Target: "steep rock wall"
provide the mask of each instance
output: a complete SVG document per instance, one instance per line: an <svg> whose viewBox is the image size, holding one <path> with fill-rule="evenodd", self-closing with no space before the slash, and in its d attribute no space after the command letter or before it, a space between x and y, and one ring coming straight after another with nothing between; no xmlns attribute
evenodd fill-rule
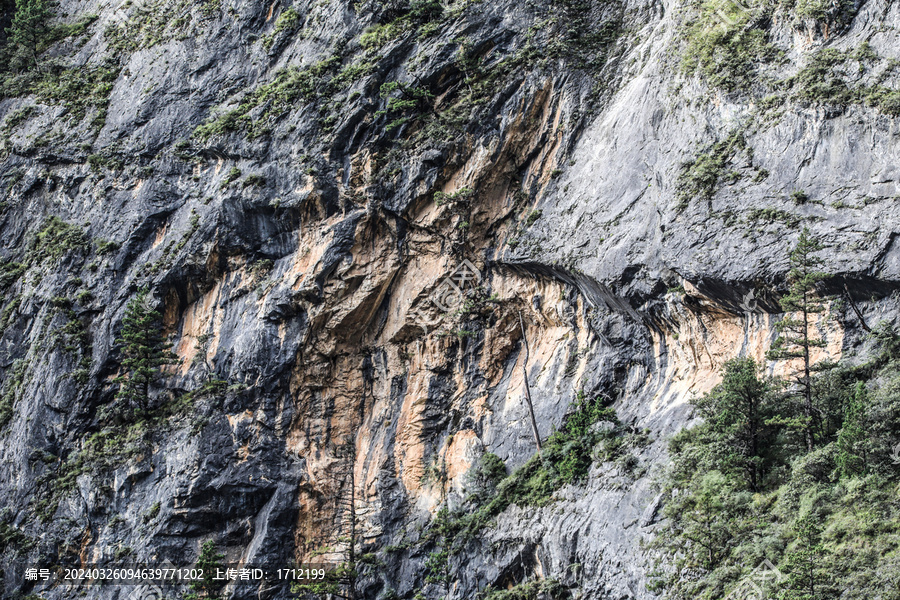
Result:
<svg viewBox="0 0 900 600"><path fill-rule="evenodd" d="M629 449L630 461L596 463L586 482L562 489L556 502L541 508L508 507L482 537L454 556L450 598L472 598L480 588L513 584L533 575L556 578L585 598L645 598L649 557L639 544L653 535L656 510L653 476L664 465L666 438L690 421L689 396L710 390L724 361L744 353L762 359L779 312L776 300L800 217L825 241L834 294L846 292L869 322L894 317L897 283L898 138L895 119L865 105L838 111L790 104L770 122L760 118L753 99L717 92L677 69L681 35L693 12L679 3L450 3L436 16L412 16L384 34L405 12L391 3L299 2L292 6L223 1L196 5L180 2L60 2L70 22L96 13L81 40L64 40L51 50L71 76L92 77L94 92L40 89L0 102L6 124L31 105L3 140L3 256L29 268L4 291L3 390L15 388L13 417L1 434L0 496L13 524L35 540L31 555L92 561L115 555L190 563L204 540L215 539L230 561L280 563L343 554L351 503L365 551L382 562L364 571L359 587L372 599L391 589L408 599L425 586L420 529L444 503L462 499L468 469L488 450L515 468L535 452L523 396L521 313L531 350L527 369L540 434L559 426L578 391L609 396L622 421L651 440ZM115 393L119 363L114 342L129 298L146 285L181 363L167 367L160 404L194 392L194 404L119 448L106 447L99 461L81 463ZM823 42L849 50L865 38L882 57L896 59L897 4L869 0L836 41L793 28L785 77ZM727 161L741 176L720 184L708 200L677 201L682 164L740 128L747 144ZM864 351L859 320L846 304L824 328L832 358ZM28 250L50 214L78 227L86 237L55 256ZM447 312L434 302L465 259L478 271L477 286ZM84 288L93 294L62 312L54 298L73 297ZM85 335L75 344L56 332L79 324ZM797 206L789 196L803 189L813 201ZM388 97L413 102L413 108L390 108ZM200 393L212 378L228 386ZM102 252L100 237L119 246Z"/></svg>

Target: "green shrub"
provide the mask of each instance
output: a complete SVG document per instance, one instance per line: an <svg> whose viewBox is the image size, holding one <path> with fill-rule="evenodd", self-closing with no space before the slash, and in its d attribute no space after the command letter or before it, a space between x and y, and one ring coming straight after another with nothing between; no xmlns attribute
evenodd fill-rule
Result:
<svg viewBox="0 0 900 600"><path fill-rule="evenodd" d="M114 252L120 248L120 244L118 242L99 239L95 240L97 250L97 254L102 255L108 254Z"/></svg>
<svg viewBox="0 0 900 600"><path fill-rule="evenodd" d="M466 475L466 482L469 493L469 498L473 500L482 500L491 494L496 488L496 487L507 475L505 463L495 454L486 452Z"/></svg>
<svg viewBox="0 0 900 600"><path fill-rule="evenodd" d="M529 212L526 218L525 223L526 227L532 226L542 215L542 210L533 210Z"/></svg>
<svg viewBox="0 0 900 600"><path fill-rule="evenodd" d="M37 265L47 261L54 261L75 252L87 249L89 245L88 237L80 227L70 224L55 216L46 218L41 228L30 242L27 256L29 263Z"/></svg>
<svg viewBox="0 0 900 600"><path fill-rule="evenodd" d="M404 13L389 23L375 25L366 30L360 37L359 42L361 47L369 51L375 51L400 36L420 26L429 34L435 33L438 29L428 26L441 20L444 15L444 8L441 2L434 0L413 0L407 7Z"/></svg>
<svg viewBox="0 0 900 600"><path fill-rule="evenodd" d="M269 132L269 122L279 117L297 102L308 102L334 90L330 85L334 78L329 76L341 62L339 56L333 56L310 66L302 68L290 67L278 71L272 81L261 85L244 96L238 107L206 122L194 131L193 136L202 140L206 140L213 136L232 132L247 131L252 138ZM266 109L255 119L248 114L258 107L264 105Z"/></svg>
<svg viewBox="0 0 900 600"><path fill-rule="evenodd" d="M852 103L856 100L855 95L840 76L835 73L834 68L844 62L847 58L846 54L833 48L824 48L813 55L807 65L789 82L794 86L796 98L810 103L827 104L843 107Z"/></svg>
<svg viewBox="0 0 900 600"><path fill-rule="evenodd" d="M753 24L757 22L751 12L744 10L743 5L727 0L706 0L703 4L699 16L687 32L688 44L681 63L684 70L690 73L699 71L710 85L731 92L751 89L756 80L759 65L775 58L778 52L769 44L767 33ZM723 15L728 17L727 21L723 19Z"/></svg>
<svg viewBox="0 0 900 600"><path fill-rule="evenodd" d="M268 35L263 38L263 45L266 50L270 49L276 37L281 33L285 31L293 31L301 24L301 16L293 7L289 7L277 17L272 34Z"/></svg>
<svg viewBox="0 0 900 600"><path fill-rule="evenodd" d="M802 19L812 19L820 23L829 25L832 30L840 30L849 25L858 10L858 3L853 0L796 0L794 11L797 16Z"/></svg>
<svg viewBox="0 0 900 600"><path fill-rule="evenodd" d="M242 187L261 187L265 185L265 178L258 174L251 174L246 177L242 182Z"/></svg>
<svg viewBox="0 0 900 600"><path fill-rule="evenodd" d="M161 503L157 500L142 516L142 520L146 523L154 520L158 515L160 511L161 507Z"/></svg>
<svg viewBox="0 0 900 600"><path fill-rule="evenodd" d="M571 594L555 579L533 579L502 590L494 590L490 586L481 592L483 600L562 600L571 598Z"/></svg>
<svg viewBox="0 0 900 600"><path fill-rule="evenodd" d="M286 30L291 30L296 28L300 24L301 18L300 14L292 7L289 7L281 13L275 21L274 32L276 34Z"/></svg>
<svg viewBox="0 0 900 600"><path fill-rule="evenodd" d="M4 121L3 126L4 131L9 132L38 112L36 107L33 105L27 105L9 114Z"/></svg>
<svg viewBox="0 0 900 600"><path fill-rule="evenodd" d="M366 30L361 36L359 42L364 49L371 50L379 49L389 41L397 37L404 29L401 22L396 21L389 23L380 25L376 25Z"/></svg>
<svg viewBox="0 0 900 600"><path fill-rule="evenodd" d="M683 165L676 184L677 196L681 208L686 207L691 200L696 198L710 202L718 187L719 182L725 176L727 167L737 153L747 148L746 142L741 131L734 130L724 139L714 144L710 150L700 153L697 157Z"/></svg>
<svg viewBox="0 0 900 600"><path fill-rule="evenodd" d="M11 421L14 414L15 405L21 398L27 385L30 380L29 367L29 363L23 359L16 359L7 372L7 377L0 389L3 392L0 396L0 431Z"/></svg>
<svg viewBox="0 0 900 600"><path fill-rule="evenodd" d="M900 91L889 88L877 83L869 86L850 87L842 70L846 69L849 60L863 62L877 60L877 56L868 44L862 44L855 51L842 51L832 48L824 48L813 54L804 68L786 82L792 91L793 97L801 102L845 108L854 104L864 103L891 116L900 116Z"/></svg>
<svg viewBox="0 0 900 600"><path fill-rule="evenodd" d="M242 174L242 170L237 167L232 167L223 179L220 187L223 189L230 185L233 182L240 178Z"/></svg>
<svg viewBox="0 0 900 600"><path fill-rule="evenodd" d="M880 110L886 114L893 116L900 116L900 90L895 90L881 86L873 86L863 91L864 98L867 104Z"/></svg>
<svg viewBox="0 0 900 600"><path fill-rule="evenodd" d="M27 268L25 264L14 262L8 262L0 260L0 291L3 291L11 286L26 272Z"/></svg>
<svg viewBox="0 0 900 600"><path fill-rule="evenodd" d="M0 316L0 334L11 324L12 317L18 309L22 301L22 295L17 295L5 306Z"/></svg>
<svg viewBox="0 0 900 600"><path fill-rule="evenodd" d="M375 117L386 115L393 116L402 115L386 125L385 130L390 131L406 123L421 117L426 111L430 110L434 95L426 89L409 85L399 81L392 81L382 84L380 91L381 97L387 99L386 107L376 112ZM399 92L399 96L392 95Z"/></svg>
<svg viewBox="0 0 900 600"><path fill-rule="evenodd" d="M445 204L450 204L460 202L466 202L473 197L475 193L471 188L463 187L456 191L448 194L440 191L434 193L433 197L436 205L441 206Z"/></svg>
<svg viewBox="0 0 900 600"><path fill-rule="evenodd" d="M806 204L809 200L809 196L805 191L801 190L795 190L790 195L791 199L795 205L801 205Z"/></svg>
<svg viewBox="0 0 900 600"><path fill-rule="evenodd" d="M76 121L82 120L91 109L95 112L90 125L95 129L101 128L105 122L106 110L111 92L120 72L120 66L113 62L108 62L96 67L74 68L42 72L39 78L31 80L15 80L6 82L4 92L11 96L33 94L42 102L49 104L59 104L65 107L70 118Z"/></svg>
<svg viewBox="0 0 900 600"><path fill-rule="evenodd" d="M747 211L747 221L754 222L760 221L768 223L779 222L783 223L787 226L793 228L799 225L801 221L800 217L779 209L773 208L766 208L762 209L751 209Z"/></svg>
<svg viewBox="0 0 900 600"><path fill-rule="evenodd" d="M0 554L4 553L8 547L12 549L14 555L24 554L34 546L35 542L28 536L5 520L0 519Z"/></svg>

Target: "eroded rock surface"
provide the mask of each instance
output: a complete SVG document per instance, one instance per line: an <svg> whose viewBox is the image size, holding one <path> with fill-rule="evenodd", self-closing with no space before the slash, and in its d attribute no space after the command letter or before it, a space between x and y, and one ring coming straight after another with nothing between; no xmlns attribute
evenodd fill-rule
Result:
<svg viewBox="0 0 900 600"><path fill-rule="evenodd" d="M78 38L59 41L49 51L64 77L89 78L91 93L60 83L2 99L2 259L27 267L4 285L0 370L12 415L0 433L0 499L9 523L29 537L27 556L92 562L118 557L191 564L204 540L214 539L230 562L278 564L343 555L350 511L357 516L361 553L376 555L359 578L361 598L413 597L419 590L458 599L537 576L556 578L580 598L646 599L651 557L640 544L653 536L659 505L653 477L666 462L666 439L692 420L687 399L716 385L720 365L736 355L764 356L780 316L777 301L801 220L824 242L830 293L846 299L823 328L829 358L865 355L862 318L870 325L895 316L899 281L900 138L896 117L863 102L838 108L787 99L779 111L761 112L753 94L720 91L680 67L684 33L697 9L678 2L458 2L425 4L329 1L284 3L60 0L66 23L97 15ZM578 392L609 398L624 424L650 441L629 448L627 460L596 462L586 481L565 488L544 508L511 506L450 560L455 582L444 591L424 581L423 527L444 504L463 500L467 473L485 451L497 454L512 471L536 451L524 399L522 316L530 349L527 373L541 436L559 426ZM194 394L165 421L89 453L116 393L120 362L116 343L127 304L139 288L148 288L178 358L152 393L158 407ZM870 0L837 32L786 21L771 30L788 53L772 70L787 81L824 45L850 51L866 40L882 61L899 60L900 4ZM737 131L742 136L708 198L683 196L685 165ZM471 264L463 298L447 292L446 279ZM67 234L38 238L52 215L68 224ZM114 588L90 591L90 598L126 597ZM76 590L59 588L43 592L47 598L72 597Z"/></svg>

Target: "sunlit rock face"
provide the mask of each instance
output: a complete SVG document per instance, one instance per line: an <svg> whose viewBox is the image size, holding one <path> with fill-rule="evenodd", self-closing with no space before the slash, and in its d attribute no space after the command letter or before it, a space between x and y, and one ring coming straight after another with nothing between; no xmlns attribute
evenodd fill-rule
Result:
<svg viewBox="0 0 900 600"><path fill-rule="evenodd" d="M398 2L90 1L60 0L56 20L81 27L51 44L34 77L0 99L3 293L0 375L8 416L0 431L0 505L4 522L25 535L2 548L4 559L194 564L204 541L213 540L227 563L285 566L298 562L345 561L350 550L366 557L354 586L357 598L468 598L535 577L556 579L578 598L645 599L653 555L643 548L657 527L659 506L653 481L666 463L667 439L693 420L688 400L713 388L727 359L751 355L779 375L793 366L764 358L775 335L789 252L803 223L822 241L832 309L816 323L827 344L815 358L863 358L867 351L863 328L896 314L900 264L897 240L900 150L896 116L879 104L810 102L786 92L776 108L756 89L724 90L682 64L695 9L679 2ZM561 488L545 506L511 504L449 556L450 583L427 581L428 525L443 507L461 506L472 489L470 472L486 452L500 456L510 473L536 453L526 398L526 375L540 438L551 436L579 396L604 398L637 441L614 459L598 455L585 478ZM845 23L775 20L768 34L786 58L760 68L759 81L790 81L824 45L849 52L866 40L880 62L899 58L900 4L869 0ZM149 391L150 417L111 418L123 370L120 337L128 303L143 288L177 359L162 366ZM126 598L122 587L87 590L91 598ZM74 598L77 587L43 590L45 598ZM259 591L238 588L237 597L258 597Z"/></svg>

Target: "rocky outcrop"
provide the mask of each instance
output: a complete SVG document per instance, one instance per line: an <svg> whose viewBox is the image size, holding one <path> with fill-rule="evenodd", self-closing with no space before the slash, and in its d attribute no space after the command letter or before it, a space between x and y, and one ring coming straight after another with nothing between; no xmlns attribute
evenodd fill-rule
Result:
<svg viewBox="0 0 900 600"><path fill-rule="evenodd" d="M196 4L173 0L115 3L62 1L59 10L71 24L96 13L82 33L51 46L46 80L0 102L5 137L2 148L4 299L0 348L4 399L13 411L1 433L0 488L5 521L32 540L18 547L27 557L93 562L115 558L192 564L203 541L214 539L229 562L279 564L344 556L351 513L363 552L378 558L362 570L358 587L365 598L412 597L418 592L462 598L534 577L555 578L580 598L652 598L646 586L651 559L641 544L653 535L659 505L653 477L666 462L666 439L692 419L687 399L716 385L720 365L735 355L763 356L774 335L788 253L802 221L827 245L828 294L845 297L821 323L829 358L865 355L864 327L897 314L897 118L862 103L837 110L790 100L779 110L765 112L753 94L720 92L679 67L680 39L694 13L680 3L516 2L385 3L309 2L257 4L234 0ZM649 437L617 461L595 462L586 481L564 487L546 507L512 507L450 559L454 582L444 591L424 581L423 527L444 504L463 500L470 468L488 451L514 470L535 453L524 396L525 368L542 437L559 427L578 392L608 398L627 427ZM103 437L121 366L116 340L129 299L146 286L180 361L166 368L153 400L163 418ZM838 35L801 35L787 22L774 27L788 59L771 68L787 82L823 44L847 51L866 40L881 60L897 60L898 4L869 0ZM710 194L684 195L703 155L721 167ZM92 589L91 598L124 597L118 588ZM42 591L47 598L70 597L71 587ZM520 314L531 351L525 362Z"/></svg>

